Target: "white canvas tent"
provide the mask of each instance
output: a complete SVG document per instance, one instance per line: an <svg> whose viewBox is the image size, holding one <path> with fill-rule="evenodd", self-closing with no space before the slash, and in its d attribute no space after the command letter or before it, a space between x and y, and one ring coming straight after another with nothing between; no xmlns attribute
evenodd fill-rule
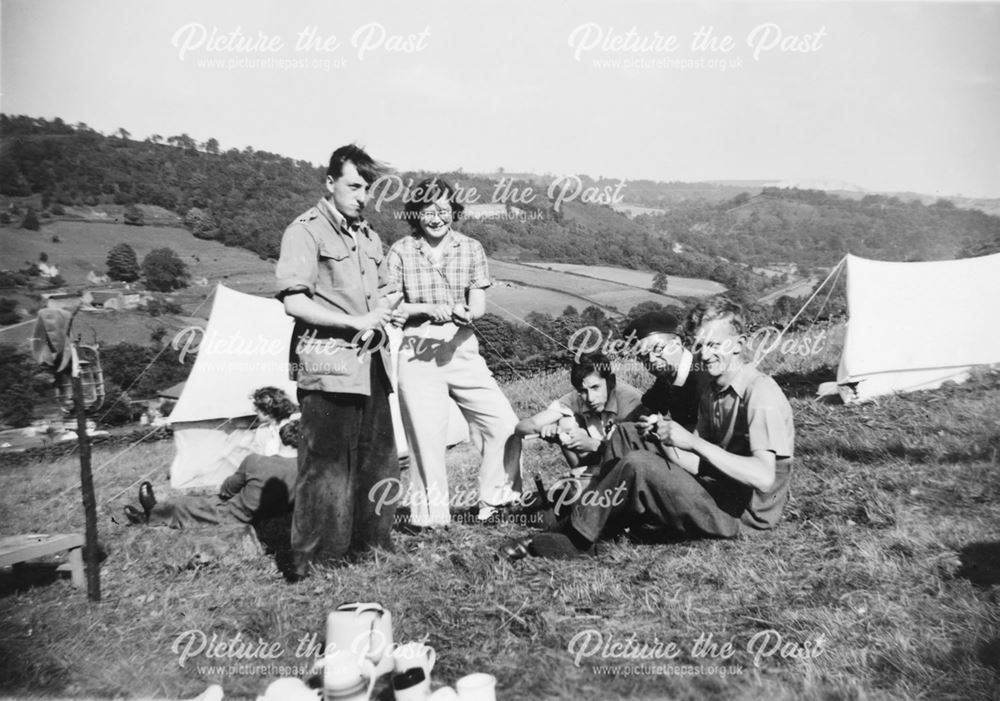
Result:
<svg viewBox="0 0 1000 701"><path fill-rule="evenodd" d="M846 256L848 321L845 343L839 366L837 382L846 401L859 401L890 393L934 388L947 381L965 381L971 366L1000 362L1000 253L976 258L946 261L901 263L869 260L850 255Z"/></svg>
<svg viewBox="0 0 1000 701"><path fill-rule="evenodd" d="M211 315L202 336L193 336L190 353L197 347L195 363L169 419L174 430L175 456L170 469L171 486L175 488L214 487L235 470L247 454L251 436L249 428L254 412L249 396L254 389L269 385L284 389L294 400L296 393L294 383L288 379L288 352L293 323L277 300L248 295L220 285L216 288ZM450 445L468 439L468 427L457 406L453 404L448 433ZM407 449L396 394L392 393L390 401L399 456L407 455ZM399 337L392 353L394 366Z"/></svg>

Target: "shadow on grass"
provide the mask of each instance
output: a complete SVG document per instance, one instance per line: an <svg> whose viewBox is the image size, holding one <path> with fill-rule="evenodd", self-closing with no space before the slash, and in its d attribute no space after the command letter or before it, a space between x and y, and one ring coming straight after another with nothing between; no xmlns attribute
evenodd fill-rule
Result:
<svg viewBox="0 0 1000 701"><path fill-rule="evenodd" d="M836 369L830 365L803 372L786 372L775 374L774 378L789 399L794 398L815 398L820 383L836 380Z"/></svg>
<svg viewBox="0 0 1000 701"><path fill-rule="evenodd" d="M0 571L0 599L16 594L24 593L35 587L49 586L60 579L70 580L72 574L64 568L66 559L65 554L61 554L24 562L17 563ZM98 555L99 563L103 564L109 555L99 540L98 545ZM77 590L86 594L86 586Z"/></svg>
<svg viewBox="0 0 1000 701"><path fill-rule="evenodd" d="M961 565L957 571L956 576L967 579L977 586L984 587L1000 584L1000 541L994 542L978 542L969 544L962 548L959 554Z"/></svg>
<svg viewBox="0 0 1000 701"><path fill-rule="evenodd" d="M293 572L293 560L290 539L291 533L292 511L277 515L273 515L259 520L253 525L258 539L268 553L274 557L277 568L287 579Z"/></svg>
<svg viewBox="0 0 1000 701"><path fill-rule="evenodd" d="M979 660L985 665L992 668L995 671L1000 672L1000 636L980 646L978 652Z"/></svg>
<svg viewBox="0 0 1000 701"><path fill-rule="evenodd" d="M15 594L23 593L36 586L47 586L59 579L61 573L57 571L58 563L19 563L0 574L0 599ZM62 575L69 579L69 573L67 572Z"/></svg>

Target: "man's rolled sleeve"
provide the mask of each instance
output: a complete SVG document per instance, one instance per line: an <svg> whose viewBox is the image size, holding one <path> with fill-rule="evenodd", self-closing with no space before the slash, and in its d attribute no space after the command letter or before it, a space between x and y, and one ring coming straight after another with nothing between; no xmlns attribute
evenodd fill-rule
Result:
<svg viewBox="0 0 1000 701"><path fill-rule="evenodd" d="M315 293L318 271L318 248L314 239L304 227L294 225L286 230L282 238L280 254L276 269L276 291L279 299L292 290L305 290L310 296Z"/></svg>
<svg viewBox="0 0 1000 701"><path fill-rule="evenodd" d="M794 432L793 416L788 401L776 383L769 377L757 383L747 400L746 409L747 413L748 437L751 451L766 450L773 452L777 458L789 458L793 456Z"/></svg>
<svg viewBox="0 0 1000 701"><path fill-rule="evenodd" d="M558 412L564 417L571 417L575 415L574 409L573 408L571 395L567 394L551 402L546 410Z"/></svg>
<svg viewBox="0 0 1000 701"><path fill-rule="evenodd" d="M469 287L472 289L482 289L490 287L492 283L489 274L487 258L484 250L481 244L474 242L473 251L473 264Z"/></svg>
<svg viewBox="0 0 1000 701"><path fill-rule="evenodd" d="M403 264L401 256L394 246L388 252L383 262L385 279L385 286L390 289L403 290Z"/></svg>

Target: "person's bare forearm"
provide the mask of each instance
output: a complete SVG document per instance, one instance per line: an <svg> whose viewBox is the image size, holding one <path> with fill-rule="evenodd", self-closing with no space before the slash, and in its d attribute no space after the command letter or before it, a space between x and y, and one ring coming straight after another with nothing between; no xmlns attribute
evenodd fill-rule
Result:
<svg viewBox="0 0 1000 701"><path fill-rule="evenodd" d="M417 316L428 316L432 314L434 305L422 303L411 303L405 302L400 304L399 309L406 314L407 318L411 318Z"/></svg>
<svg viewBox="0 0 1000 701"><path fill-rule="evenodd" d="M698 475L701 458L696 453L671 446L664 445L663 448L668 460L690 473L694 475Z"/></svg>
<svg viewBox="0 0 1000 701"><path fill-rule="evenodd" d="M469 289L467 306L469 311L469 320L475 320L484 316L486 307L486 290L481 288Z"/></svg>
<svg viewBox="0 0 1000 701"><path fill-rule="evenodd" d="M769 460L756 456L743 456L732 453L696 435L694 445L695 452L723 473L737 481L753 487L759 491L766 492L773 488L775 477L774 459Z"/></svg>

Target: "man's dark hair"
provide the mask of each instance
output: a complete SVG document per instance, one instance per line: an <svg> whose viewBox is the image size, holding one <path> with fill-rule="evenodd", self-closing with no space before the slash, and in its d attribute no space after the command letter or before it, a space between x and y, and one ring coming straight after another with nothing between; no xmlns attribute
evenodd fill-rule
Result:
<svg viewBox="0 0 1000 701"><path fill-rule="evenodd" d="M359 173L369 185L376 180L388 169L386 165L373 159L363 148L355 144L349 144L336 149L331 156L327 170L327 176L337 179L342 176L344 163L349 162L353 163Z"/></svg>
<svg viewBox="0 0 1000 701"><path fill-rule="evenodd" d="M572 364L570 371L570 378L572 386L578 391L582 389L584 380L593 373L606 380L608 395L612 392L616 384L616 377L608 357L600 353L584 354Z"/></svg>
<svg viewBox="0 0 1000 701"><path fill-rule="evenodd" d="M287 394L281 389L271 386L256 389L252 394L251 399L255 410L259 410L277 422L283 421L297 411L297 407Z"/></svg>
<svg viewBox="0 0 1000 701"><path fill-rule="evenodd" d="M457 191L451 183L441 177L432 177L425 179L418 183L410 193L404 207L405 219L413 230L414 234L419 236L423 231L420 224L420 212L443 197L447 198L451 208L453 222L459 220L465 208L457 199Z"/></svg>
<svg viewBox="0 0 1000 701"><path fill-rule="evenodd" d="M742 306L725 296L718 296L698 303L690 312L685 322L685 330L691 338L699 326L707 322L719 319L728 319L735 333L742 336L745 332L746 326L744 312Z"/></svg>

